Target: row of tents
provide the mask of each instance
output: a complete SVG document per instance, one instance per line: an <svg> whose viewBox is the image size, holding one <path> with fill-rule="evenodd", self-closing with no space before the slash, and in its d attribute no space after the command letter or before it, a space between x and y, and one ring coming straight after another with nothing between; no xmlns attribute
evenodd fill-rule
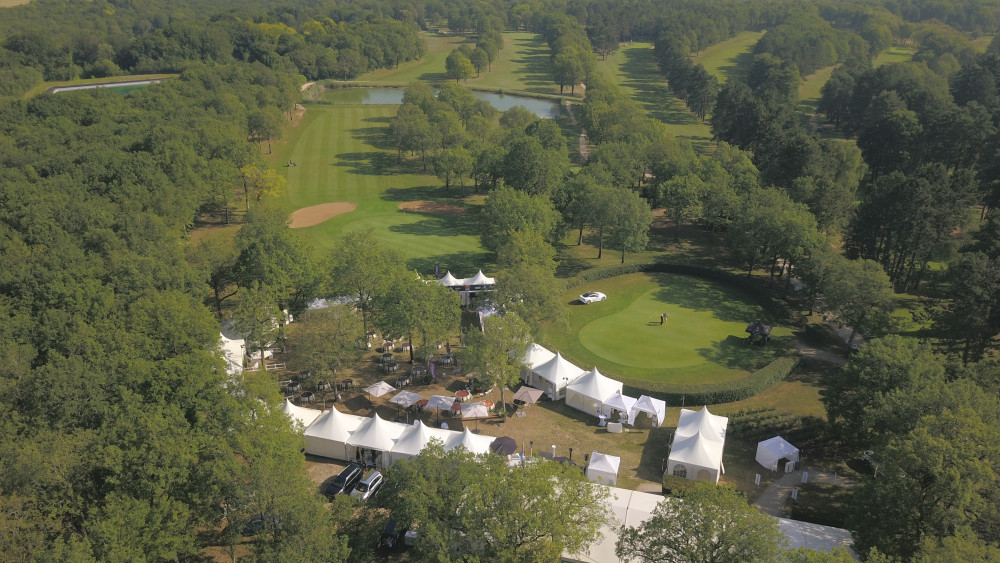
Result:
<svg viewBox="0 0 1000 563"><path fill-rule="evenodd" d="M521 377L527 385L543 390L551 400L565 399L567 406L594 416L600 416L615 410L627 414L627 424L633 425L638 414L645 413L654 419L654 426L661 426L665 421L665 402L645 395L635 398L623 395L623 383L603 375L597 368L587 371L571 363L558 352L554 353L536 343L531 343L527 349L523 361L526 367Z"/></svg>

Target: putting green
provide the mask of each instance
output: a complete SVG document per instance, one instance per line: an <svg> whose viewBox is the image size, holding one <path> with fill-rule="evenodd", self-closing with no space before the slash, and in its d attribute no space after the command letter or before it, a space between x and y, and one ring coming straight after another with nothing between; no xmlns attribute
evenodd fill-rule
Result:
<svg viewBox="0 0 1000 563"><path fill-rule="evenodd" d="M567 314L570 330L548 330L543 341L585 369L597 366L604 374L623 376L633 379L682 384L709 383L741 378L785 353L790 329L778 326L773 329L771 342L765 347L747 345L745 329L750 321L757 320L774 325L772 317L748 294L737 288L696 277L667 274L645 274L639 273L602 280L579 287L566 294ZM607 301L585 305L576 302L578 294L591 290L604 292L608 297ZM661 313L669 314L667 322L660 325Z"/></svg>

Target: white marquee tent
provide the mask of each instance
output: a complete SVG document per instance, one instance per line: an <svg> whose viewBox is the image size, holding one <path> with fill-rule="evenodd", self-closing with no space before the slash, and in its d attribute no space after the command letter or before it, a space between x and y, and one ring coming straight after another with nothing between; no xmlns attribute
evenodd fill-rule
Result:
<svg viewBox="0 0 1000 563"><path fill-rule="evenodd" d="M449 270L443 277L437 280L439 284L448 287L454 287L463 286L463 280L456 279Z"/></svg>
<svg viewBox="0 0 1000 563"><path fill-rule="evenodd" d="M342 460L350 460L346 444L350 436L367 418L343 413L334 407L323 413L312 422L304 432L306 453L313 455Z"/></svg>
<svg viewBox="0 0 1000 563"><path fill-rule="evenodd" d="M567 406L581 411L596 416L606 400L616 394L620 394L624 388L622 382L614 380L603 375L596 368L586 373L571 384L567 386L565 396Z"/></svg>
<svg viewBox="0 0 1000 563"><path fill-rule="evenodd" d="M228 338L225 334L220 332L220 346L227 364L226 368L227 372L231 377L242 373L245 342L243 338Z"/></svg>
<svg viewBox="0 0 1000 563"><path fill-rule="evenodd" d="M641 395L636 403L630 412L629 424L633 425L636 417L640 412L644 412L653 417L653 426L662 426L665 421L665 401L645 395Z"/></svg>
<svg viewBox="0 0 1000 563"><path fill-rule="evenodd" d="M668 459L667 473L673 475L695 480L710 481L717 483L720 476L724 471L722 460L728 418L711 414L706 407L698 411L681 409L679 422Z"/></svg>
<svg viewBox="0 0 1000 563"><path fill-rule="evenodd" d="M289 416L293 422L295 421L300 422L303 428L307 428L322 414L319 410L302 407L293 404L290 399L286 398L281 407L282 412Z"/></svg>
<svg viewBox="0 0 1000 563"><path fill-rule="evenodd" d="M422 421L417 420L405 430L396 441L389 454L389 463L416 456L434 439L439 440L443 445L455 432L428 427Z"/></svg>
<svg viewBox="0 0 1000 563"><path fill-rule="evenodd" d="M384 452L389 452L408 425L386 421L376 414L371 418L366 419L351 435L347 442L347 446L353 446L359 448Z"/></svg>
<svg viewBox="0 0 1000 563"><path fill-rule="evenodd" d="M528 346L522 360L526 368L522 370L521 379L526 382L529 382L531 378L531 371L534 367L539 366L549 361L555 357L554 353L536 343L532 343Z"/></svg>
<svg viewBox="0 0 1000 563"><path fill-rule="evenodd" d="M471 453L479 455L490 452L490 446L496 438L491 436L473 434L467 427L462 433L452 432L452 435L445 444L445 450L448 451L458 447L463 447Z"/></svg>
<svg viewBox="0 0 1000 563"><path fill-rule="evenodd" d="M757 462L766 468L772 471L777 471L779 461L784 458L793 463L799 461L799 449L788 442L780 436L775 437L759 442L755 458Z"/></svg>
<svg viewBox="0 0 1000 563"><path fill-rule="evenodd" d="M608 413L617 411L624 414L622 421L627 421L630 425L634 418L630 413L637 402L636 398L624 395L619 392L606 399L603 405L604 412ZM617 422L617 420L611 420L611 422Z"/></svg>
<svg viewBox="0 0 1000 563"><path fill-rule="evenodd" d="M544 391L551 399L556 400L563 398L565 393L565 389L568 384L572 383L585 373L585 371L566 360L558 353L550 360L531 369L528 384Z"/></svg>
<svg viewBox="0 0 1000 563"><path fill-rule="evenodd" d="M483 274L482 270L479 270L475 276L463 280L463 285L468 286L478 286L482 287L495 285L495 278L488 277Z"/></svg>
<svg viewBox="0 0 1000 563"><path fill-rule="evenodd" d="M620 457L602 454L595 451L591 454L589 466L586 469L586 475L590 481L613 486L617 483L617 475L620 465Z"/></svg>

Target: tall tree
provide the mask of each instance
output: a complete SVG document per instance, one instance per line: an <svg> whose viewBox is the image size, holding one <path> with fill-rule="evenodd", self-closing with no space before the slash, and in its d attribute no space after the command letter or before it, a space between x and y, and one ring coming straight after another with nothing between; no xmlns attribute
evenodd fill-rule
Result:
<svg viewBox="0 0 1000 563"><path fill-rule="evenodd" d="M437 351L437 346L459 332L461 317L461 305L459 296L454 290L422 279L414 272L410 275L397 277L389 288L379 299L380 303L377 324L381 332L386 335L404 337L410 342L410 359L412 363L416 348L426 360Z"/></svg>
<svg viewBox="0 0 1000 563"><path fill-rule="evenodd" d="M541 235L544 240L555 241L560 219L559 213L555 210L549 198L544 196L533 196L506 186L503 186L492 191L485 201L481 214L481 237L484 247L493 250L499 250L515 232L526 231L534 231Z"/></svg>
<svg viewBox="0 0 1000 563"><path fill-rule="evenodd" d="M282 313L277 304L277 297L269 288L263 287L255 281L251 286L244 288L241 292L240 300L233 314L233 324L235 329L245 337L248 355L252 358L257 357L261 360L261 368L266 369L264 365L264 353L277 339L279 332L279 322L282 317Z"/></svg>
<svg viewBox="0 0 1000 563"><path fill-rule="evenodd" d="M881 266L874 261L863 259L839 261L830 272L823 292L829 309L851 328L851 333L846 343L848 350L852 347L853 341L858 331L867 332L881 327L886 321L895 301L890 281Z"/></svg>
<svg viewBox="0 0 1000 563"><path fill-rule="evenodd" d="M556 250L539 233L532 231L520 231L514 233L503 247L499 249L497 259L498 266L496 291L494 298L498 306L505 311L513 311L524 320L532 331L538 331L544 321L559 323L563 308L558 301L565 285L563 281L556 278Z"/></svg>
<svg viewBox="0 0 1000 563"><path fill-rule="evenodd" d="M380 241L376 235L373 227L369 227L347 233L332 256L330 270L331 288L336 294L351 297L361 314L366 339L373 324L373 317L379 309L379 297L385 295L396 279L408 275L405 269L403 257Z"/></svg>
<svg viewBox="0 0 1000 563"><path fill-rule="evenodd" d="M621 249L621 263L624 264L626 252L640 252L645 250L648 240L648 232L653 218L649 204L637 193L631 190L615 189L612 201L613 206L611 210L614 216L608 232L610 244Z"/></svg>
<svg viewBox="0 0 1000 563"><path fill-rule="evenodd" d="M466 80L476 74L476 68L467 56L457 49L450 53L446 59L446 75L456 81L462 80Z"/></svg>
<svg viewBox="0 0 1000 563"><path fill-rule="evenodd" d="M634 559L648 563L664 561L713 562L720 563L741 563L751 561L778 561L784 543L784 539L774 518L763 514L748 504L741 492L724 487L701 483L675 498L668 498L658 503L650 518L637 527L623 526L616 544L616 555L623 559Z"/></svg>
<svg viewBox="0 0 1000 563"><path fill-rule="evenodd" d="M475 371L482 380L501 388L501 411L506 413L505 395L504 389L517 383L524 365L522 359L531 339L528 325L515 312L504 312L503 314L491 316L484 319L482 329L476 326L469 326L465 333L466 346L462 354L462 363L471 371Z"/></svg>
<svg viewBox="0 0 1000 563"><path fill-rule="evenodd" d="M264 199L276 198L284 194L287 187L287 180L282 176L278 175L276 171L256 165L248 165L240 168L246 203L246 210L249 211L251 198L255 203L260 204Z"/></svg>
<svg viewBox="0 0 1000 563"><path fill-rule="evenodd" d="M289 352L289 364L296 369L312 372L322 377L330 377L343 367L354 363L361 358L361 345L364 336L361 318L352 308L342 305L332 305L328 307L308 310L297 316L296 321L286 328Z"/></svg>

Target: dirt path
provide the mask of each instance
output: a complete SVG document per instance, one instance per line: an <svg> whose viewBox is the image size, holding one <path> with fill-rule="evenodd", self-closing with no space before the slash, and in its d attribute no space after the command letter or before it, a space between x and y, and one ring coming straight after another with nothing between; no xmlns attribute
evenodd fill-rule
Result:
<svg viewBox="0 0 1000 563"><path fill-rule="evenodd" d="M823 361L834 365L838 367L845 365L847 362L847 358L839 354L827 350L823 350L810 347L795 339L793 345L802 357Z"/></svg>
<svg viewBox="0 0 1000 563"><path fill-rule="evenodd" d="M579 145L579 151L582 158L585 161L589 159L589 140L585 129L581 129L578 141ZM573 110L573 105L568 99L565 103L570 120L574 125L578 125L578 123Z"/></svg>
<svg viewBox="0 0 1000 563"><path fill-rule="evenodd" d="M300 86L300 92L304 92L307 90L317 82L314 81L309 81L311 82L307 82Z"/></svg>

